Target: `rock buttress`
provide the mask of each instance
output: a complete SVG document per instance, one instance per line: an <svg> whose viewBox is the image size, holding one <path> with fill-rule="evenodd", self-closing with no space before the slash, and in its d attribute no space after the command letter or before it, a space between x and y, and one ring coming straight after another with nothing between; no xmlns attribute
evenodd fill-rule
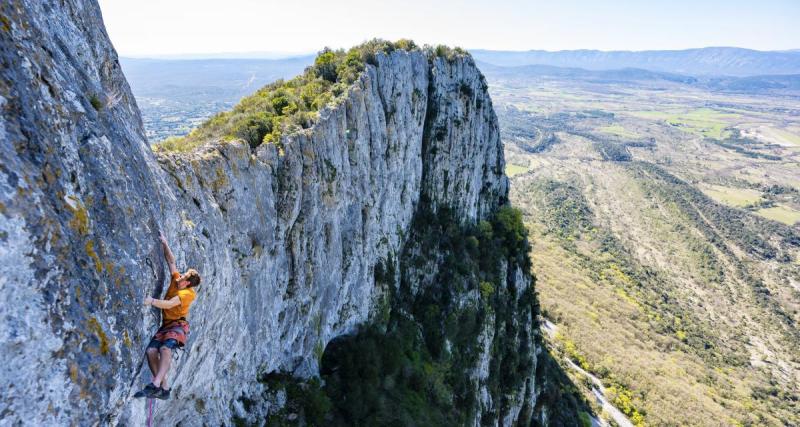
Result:
<svg viewBox="0 0 800 427"><path fill-rule="evenodd" d="M0 5L0 75L0 201L1 387L9 391L0 402L4 419L39 424L141 424L145 413L144 403L130 397L147 377L141 362L143 350L158 320L158 313L141 305L144 296L161 294L166 274L156 237L160 229L167 236L182 268L195 267L204 279L192 311L189 345L170 374L174 401L157 409L157 424L220 425L241 409L238 396L256 394L265 386L255 379L259 373L282 371L305 377L317 373L319 348L373 317L386 290L375 284L375 264L401 252L422 196L435 206L450 206L469 222L486 217L506 200L507 188L497 124L484 81L468 55L444 60L415 50L379 54L338 105L323 109L314 128L287 137L282 154L271 144L252 150L243 142L211 143L188 155L154 155L146 141L139 112L104 28L96 1L11 1Z"/></svg>

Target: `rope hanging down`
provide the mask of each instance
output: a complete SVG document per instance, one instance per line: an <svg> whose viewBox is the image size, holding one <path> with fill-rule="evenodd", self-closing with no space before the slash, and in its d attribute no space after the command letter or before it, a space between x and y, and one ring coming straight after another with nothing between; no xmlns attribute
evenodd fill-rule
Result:
<svg viewBox="0 0 800 427"><path fill-rule="evenodd" d="M152 427L152 415L153 411L154 399L150 398L148 400L149 404L148 402L149 407L148 412L147 427Z"/></svg>

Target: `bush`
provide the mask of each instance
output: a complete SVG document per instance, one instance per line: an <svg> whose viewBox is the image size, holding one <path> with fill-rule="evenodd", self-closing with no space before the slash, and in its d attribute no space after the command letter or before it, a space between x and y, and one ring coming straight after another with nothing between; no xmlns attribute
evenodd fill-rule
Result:
<svg viewBox="0 0 800 427"><path fill-rule="evenodd" d="M632 159L631 155L624 144L615 143L610 141L603 140L595 142L594 146L604 160L620 162L626 162Z"/></svg>
<svg viewBox="0 0 800 427"><path fill-rule="evenodd" d="M472 425L478 409L474 371L482 348L478 338L487 325L488 311L494 314L495 323L491 341L489 392L495 405L492 411L483 414L484 424L497 424L510 410L510 396L524 388L523 381L534 374L533 337L528 329L519 326L538 315L534 292L529 288L517 298L517 282L501 276L502 265L516 269L516 253L527 245L519 211L504 207L487 220L475 225L463 224L454 210L440 206L434 212L424 197L414 217L410 235L399 255L390 254L374 266L374 279L388 291L386 314L374 318L354 334L334 338L320 354L320 381L315 379L306 381L278 373L264 374L259 380L267 386L264 395L266 402L280 390L285 390L287 400L284 408L270 414L265 425L352 426L435 426ZM243 400L245 410L254 416L265 411L252 409L262 402ZM530 420L532 408L527 404L520 420ZM428 275L422 275L417 264L421 259ZM480 291L481 301L474 301L470 293ZM396 255L401 270L395 271ZM505 248L509 241L518 248ZM394 285L398 276L401 284Z"/></svg>
<svg viewBox="0 0 800 427"><path fill-rule="evenodd" d="M521 210L508 206L503 206L497 212L494 217L493 228L496 234L502 241L502 246L504 253L513 258L522 266L524 271L529 271L531 266L529 255L530 247L528 241L528 233L523 221Z"/></svg>
<svg viewBox="0 0 800 427"><path fill-rule="evenodd" d="M402 39L394 43L383 40L375 39L346 51L325 48L317 56L313 65L307 68L304 73L288 81L279 80L260 89L253 95L243 98L231 111L217 114L184 137L171 139L168 144L157 145L154 150L188 152L211 140L224 140L241 139L246 141L254 148L263 143L275 144L282 148L281 141L282 135L311 127L317 118L319 110L345 96L347 91L365 70L366 65L377 65L378 53L387 53L397 50L413 51L420 49L413 41ZM425 47L427 54L444 56L450 60L467 53L461 49L439 46L435 48ZM89 101L99 110L102 105L94 95Z"/></svg>
<svg viewBox="0 0 800 427"><path fill-rule="evenodd" d="M249 143L251 147L255 147L261 143L265 136L273 130L273 123L270 116L265 113L255 113L245 117L237 122L232 127L232 134L236 137L244 140Z"/></svg>
<svg viewBox="0 0 800 427"><path fill-rule="evenodd" d="M435 57L439 57L444 59L450 62L454 61L456 58L464 56L469 56L469 53L463 49L459 47L455 47L451 48L445 45L438 45L434 47L427 47L429 54Z"/></svg>
<svg viewBox="0 0 800 427"><path fill-rule="evenodd" d="M326 418L333 408L332 402L324 390L320 379L315 377L307 380L303 380L281 372L273 372L260 377L259 381L266 385L268 391L284 390L286 394L286 406L277 410L272 410L268 419L266 425L286 426L298 424L290 420L289 414L298 414L307 426L314 427L328 426ZM250 412L258 403L247 398L241 399L246 411ZM239 424L247 425L245 420L239 418Z"/></svg>
<svg viewBox="0 0 800 427"><path fill-rule="evenodd" d="M490 282L488 282L484 281L480 283L480 292L483 299L487 300L494 294L495 290L495 289L494 285Z"/></svg>
<svg viewBox="0 0 800 427"><path fill-rule="evenodd" d="M398 318L386 333L376 326L368 326L356 335L335 340L327 347L322 359L321 373L325 381L325 391L334 404L331 418L327 425L446 425L448 421L464 417L452 405L452 397L445 379L445 367L434 361L419 337L417 325L408 319Z"/></svg>
<svg viewBox="0 0 800 427"><path fill-rule="evenodd" d="M272 143L281 146L281 138L284 134L311 127L317 118L318 111L345 94L347 90L358 78L364 70L367 63L375 63L375 57L380 52L390 52L398 48L417 49L413 42L401 41L397 44L380 40L374 40L345 51L326 48L318 54L313 65L307 68L303 74L288 81L279 80L262 88L252 95L244 98L229 112L218 114L198 127L185 137L172 139L165 145L156 146L159 151L189 151L210 140L217 139L227 140L242 139L254 148L263 143Z"/></svg>
<svg viewBox="0 0 800 427"><path fill-rule="evenodd" d="M338 78L337 67L337 61L336 54L328 48L325 48L317 57L315 60L314 67L315 74L319 77L332 83L336 83Z"/></svg>
<svg viewBox="0 0 800 427"><path fill-rule="evenodd" d="M92 106L96 111L100 111L103 107L103 103L102 102L96 94L92 94L89 99L90 103Z"/></svg>

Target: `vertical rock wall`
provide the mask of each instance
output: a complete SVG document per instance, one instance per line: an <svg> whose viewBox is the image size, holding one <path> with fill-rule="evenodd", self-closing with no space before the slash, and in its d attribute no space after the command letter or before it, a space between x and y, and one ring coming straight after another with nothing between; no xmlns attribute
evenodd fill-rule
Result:
<svg viewBox="0 0 800 427"><path fill-rule="evenodd" d="M9 0L0 6L0 260L0 386L7 391L0 400L2 420L38 424L142 424L145 404L130 397L149 377L142 365L142 351L158 321L157 312L140 305L144 297L162 292L166 274L156 236L160 229L168 236L181 268L196 267L204 280L192 309L189 345L172 372L173 402L156 409L158 425L221 425L237 411L236 397L259 392L256 374L280 370L304 376L316 373L319 353L331 339L370 319L383 295L374 278L374 264L401 250L419 201L424 194L434 206L453 206L468 222L484 218L506 200L507 190L498 125L482 77L470 57L430 58L422 51L381 53L339 104L324 109L315 127L289 137L282 154L272 145L252 150L244 143L212 143L188 155L155 156L146 142L138 110L103 26L98 5L92 0L47 1Z"/></svg>

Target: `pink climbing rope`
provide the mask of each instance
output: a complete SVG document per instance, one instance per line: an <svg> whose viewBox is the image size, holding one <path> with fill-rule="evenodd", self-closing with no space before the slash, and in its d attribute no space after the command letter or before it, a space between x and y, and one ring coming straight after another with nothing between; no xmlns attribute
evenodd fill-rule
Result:
<svg viewBox="0 0 800 427"><path fill-rule="evenodd" d="M152 427L152 417L153 403L153 399L151 398L149 399L148 400L149 404L148 417L147 423L147 427Z"/></svg>

